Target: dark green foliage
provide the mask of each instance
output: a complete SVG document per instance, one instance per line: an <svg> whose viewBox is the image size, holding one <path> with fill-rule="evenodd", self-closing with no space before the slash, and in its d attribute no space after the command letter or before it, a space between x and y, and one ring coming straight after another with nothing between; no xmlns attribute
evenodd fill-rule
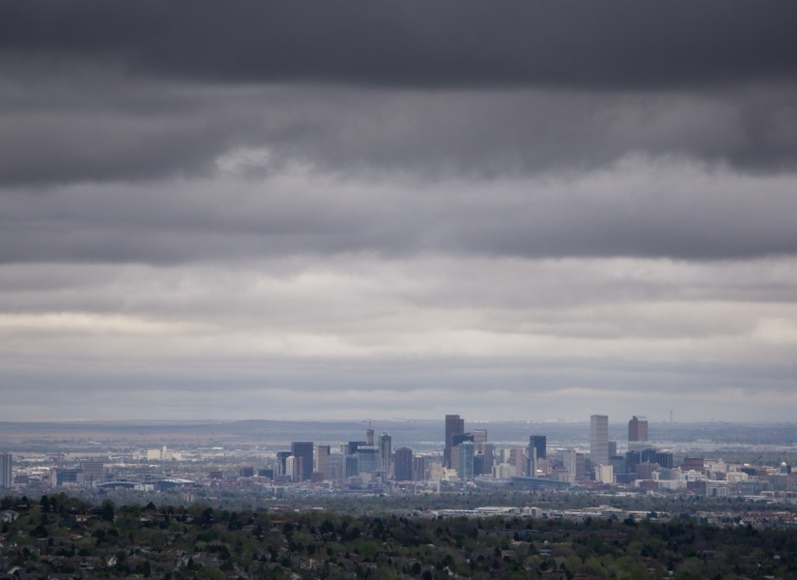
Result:
<svg viewBox="0 0 797 580"><path fill-rule="evenodd" d="M329 512L271 512L221 509L199 504L187 507L120 505L105 500L98 508L59 494L33 501L11 498L1 500L21 513L17 521L5 524L0 540L0 558L24 569L32 577L45 577L49 574L81 574L85 577L116 577L125 576L187 578L289 577L296 573L302 578L562 578L633 578L666 577L671 570L673 578L797 577L797 535L790 529L765 529L744 525L711 526L693 517L677 517L669 522L656 518L614 520L595 517L587 523L514 517L465 518L404 517L392 513L356 517Z"/></svg>

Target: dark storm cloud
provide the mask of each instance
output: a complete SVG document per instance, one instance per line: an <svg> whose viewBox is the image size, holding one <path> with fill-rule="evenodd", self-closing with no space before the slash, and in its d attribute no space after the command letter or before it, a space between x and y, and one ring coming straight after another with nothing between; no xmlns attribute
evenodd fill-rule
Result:
<svg viewBox="0 0 797 580"><path fill-rule="evenodd" d="M319 80L335 82L400 86L498 86L543 85L569 87L634 88L667 87L771 79L794 79L797 42L792 26L797 19L797 5L791 2L88 2L4 2L0 8L0 46L5 53L32 51L115 61L131 71L206 80L261 82Z"/></svg>
<svg viewBox="0 0 797 580"><path fill-rule="evenodd" d="M631 157L609 168L563 177L482 180L454 179L427 183L412 179L395 179L388 184L373 180L341 180L324 174L278 173L266 179L247 181L228 176L209 181L173 181L166 190L149 185L79 185L57 190L57 195L6 195L0 217L0 262L136 262L170 264L207 260L245 260L252 257L309 255L316 256L367 252L396 257L427 252L466 255L541 257L593 256L675 257L681 259L744 259L797 252L797 231L793 226L797 208L792 175L752 176L708 168L680 159L665 161Z"/></svg>
<svg viewBox="0 0 797 580"><path fill-rule="evenodd" d="M797 35L790 34L789 23L797 21L797 4L784 2L262 2L0 2L0 184L130 180L208 173L217 157L236 147L267 147L274 165L298 161L329 171L409 171L425 175L470 174L478 177L602 166L630 153L686 156L755 171L793 169L797 164Z"/></svg>
<svg viewBox="0 0 797 580"><path fill-rule="evenodd" d="M628 154L673 155L730 164L744 170L765 171L797 168L797 88L786 86L703 93L567 92L530 89L511 91L395 91L316 86L236 87L190 86L127 80L111 72L81 69L76 72L56 67L37 76L32 70L8 72L0 88L0 183L11 184L150 179L165 176L206 174L215 170L215 159L239 147L267 148L272 170L289 162L303 162L324 171L354 173L410 172L432 178L460 175L486 177L529 174L573 168L588 169L609 164Z"/></svg>

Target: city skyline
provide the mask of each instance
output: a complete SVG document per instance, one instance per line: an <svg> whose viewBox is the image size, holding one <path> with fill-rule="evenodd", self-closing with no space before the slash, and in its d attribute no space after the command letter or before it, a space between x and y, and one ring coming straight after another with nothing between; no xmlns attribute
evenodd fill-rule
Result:
<svg viewBox="0 0 797 580"><path fill-rule="evenodd" d="M797 41L788 24L797 20L797 4L788 2L319 2L32 2L0 2L0 354L1 420L436 419L453 409L472 420L577 421L594 414L680 421L791 421L796 407L797 293Z"/></svg>

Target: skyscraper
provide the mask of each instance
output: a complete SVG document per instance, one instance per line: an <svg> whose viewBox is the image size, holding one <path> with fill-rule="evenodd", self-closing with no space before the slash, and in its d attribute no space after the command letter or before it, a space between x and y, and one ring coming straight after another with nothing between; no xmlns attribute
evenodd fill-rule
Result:
<svg viewBox="0 0 797 580"><path fill-rule="evenodd" d="M426 460L424 456L417 455L413 457L413 472L412 476L414 481L423 481L427 479L426 472Z"/></svg>
<svg viewBox="0 0 797 580"><path fill-rule="evenodd" d="M472 433L468 432L469 433L456 433L452 435L451 450L450 468L458 472L459 472L459 459L460 457L458 448L461 443L466 441L472 443L473 443L474 438ZM475 446L474 448L474 455L475 453Z"/></svg>
<svg viewBox="0 0 797 580"><path fill-rule="evenodd" d="M287 462L287 458L291 456L291 452L287 451L279 451L276 455L275 471L275 475L281 477L292 477L292 473L288 471Z"/></svg>
<svg viewBox="0 0 797 580"><path fill-rule="evenodd" d="M628 444L636 442L648 442L648 422L645 416L633 416L628 425Z"/></svg>
<svg viewBox="0 0 797 580"><path fill-rule="evenodd" d="M481 462L482 462L480 474L484 474L488 475L492 473L493 468L494 464L495 446L493 444L487 443L483 445L482 457Z"/></svg>
<svg viewBox="0 0 797 580"><path fill-rule="evenodd" d="M413 451L406 447L399 447L395 453L395 480L400 481L411 481L414 479L413 474Z"/></svg>
<svg viewBox="0 0 797 580"><path fill-rule="evenodd" d="M10 488L12 484L12 454L8 453L2 453L0 456L0 488Z"/></svg>
<svg viewBox="0 0 797 580"><path fill-rule="evenodd" d="M527 454L526 458L527 462L525 471L527 476L532 477L536 477L537 473L538 461L546 458L547 437L543 435L533 435L529 437L529 444L527 450Z"/></svg>
<svg viewBox="0 0 797 580"><path fill-rule="evenodd" d="M481 429L477 430L472 430L471 432L473 435L473 441L477 452L480 452L485 444L487 443L487 430Z"/></svg>
<svg viewBox="0 0 797 580"><path fill-rule="evenodd" d="M383 473L386 478L390 476L391 470L392 442L392 437L387 433L381 433L379 440L379 471Z"/></svg>
<svg viewBox="0 0 797 580"><path fill-rule="evenodd" d="M374 446L360 446L356 453L358 464L358 474L372 473L378 471L379 471L379 449Z"/></svg>
<svg viewBox="0 0 797 580"><path fill-rule="evenodd" d="M547 436L543 435L531 435L529 438L529 451L533 447L536 451L537 459L547 459ZM529 457L531 457L531 453L529 453Z"/></svg>
<svg viewBox="0 0 797 580"><path fill-rule="evenodd" d="M474 445L472 441L466 440L460 443L457 447L459 454L459 458L457 474L460 479L467 480L473 479L474 475Z"/></svg>
<svg viewBox="0 0 797 580"><path fill-rule="evenodd" d="M311 480L313 471L313 442L291 442L291 455L295 457L299 463L296 467L296 477L298 481Z"/></svg>
<svg viewBox="0 0 797 580"><path fill-rule="evenodd" d="M567 482L573 483L577 480L578 470L578 454L575 449L567 449L563 455L563 464L567 474Z"/></svg>
<svg viewBox="0 0 797 580"><path fill-rule="evenodd" d="M594 468L600 465L609 465L609 451L608 428L608 415L591 415L590 422L590 458Z"/></svg>
<svg viewBox="0 0 797 580"><path fill-rule="evenodd" d="M330 471L330 466L331 446L327 445L320 445L316 447L316 466L315 471L321 474L322 478L326 480L331 478Z"/></svg>
<svg viewBox="0 0 797 580"><path fill-rule="evenodd" d="M453 442L453 438L454 434L459 434L464 432L464 420L457 414L445 415L445 444L443 462L445 468L450 468L452 464L451 457Z"/></svg>

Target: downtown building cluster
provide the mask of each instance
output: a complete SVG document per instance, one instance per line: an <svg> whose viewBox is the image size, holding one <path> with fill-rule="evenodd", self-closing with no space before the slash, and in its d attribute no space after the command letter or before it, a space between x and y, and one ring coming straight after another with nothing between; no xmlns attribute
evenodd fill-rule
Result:
<svg viewBox="0 0 797 580"><path fill-rule="evenodd" d="M543 433L530 434L524 444L498 446L488 440L488 430L481 428L468 429L461 415L451 414L444 417L444 444L442 453L416 453L406 446L392 451L392 437L385 432L375 442L372 428L366 432L366 440L341 444L337 450L328 445L314 446L308 442L292 443L291 450L278 453L272 476L275 482L324 482L335 487L357 489L412 483L416 486L437 491L499 485L530 489L551 488L555 489L616 487L640 491L686 491L715 497L766 492L797 493L797 478L791 474L791 468L786 462L777 467L752 467L748 465L730 465L719 459L707 459L694 453L678 458L671 450L658 448L650 440L649 424L645 416L634 416L627 422L627 441L611 441L608 416L597 414L590 417L588 448L560 447L549 449L547 435Z"/></svg>
<svg viewBox="0 0 797 580"><path fill-rule="evenodd" d="M608 415L592 415L578 447L557 442L552 447L546 432L526 434L522 443L490 441L484 422L470 428L459 414L448 414L441 427L442 445L427 444L417 451L404 444L396 448L391 434L384 432L377 436L369 421L364 438L330 444L299 439L284 446L238 454L236 450L219 447L173 450L165 446L141 451L132 457L114 458L84 457L72 462L57 454L37 463L27 457L13 475L11 453L0 454L0 487L123 488L146 491L160 491L178 488L220 490L280 490L389 492L407 490L437 492L499 486L530 489L551 488L557 489L614 487L640 491L687 491L715 497L764 493L785 493L797 496L797 482L788 464L755 467L725 463L720 459L658 448L651 442L648 420L636 415L627 422L627 440L611 441Z"/></svg>

